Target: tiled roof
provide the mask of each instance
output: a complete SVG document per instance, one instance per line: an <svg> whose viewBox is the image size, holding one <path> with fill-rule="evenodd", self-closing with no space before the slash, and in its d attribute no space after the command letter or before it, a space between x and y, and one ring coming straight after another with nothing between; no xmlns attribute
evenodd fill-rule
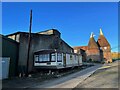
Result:
<svg viewBox="0 0 120 90"><path fill-rule="evenodd" d="M105 35L100 35L97 42L99 46L103 47L106 46L110 46L109 42L107 40L104 36Z"/></svg>
<svg viewBox="0 0 120 90"><path fill-rule="evenodd" d="M77 46L72 48L74 48L74 50L76 49L79 50L77 49L87 50L88 48L88 46Z"/></svg>
<svg viewBox="0 0 120 90"><path fill-rule="evenodd" d="M91 37L88 44L88 49L99 49L99 48L94 38L95 37Z"/></svg>

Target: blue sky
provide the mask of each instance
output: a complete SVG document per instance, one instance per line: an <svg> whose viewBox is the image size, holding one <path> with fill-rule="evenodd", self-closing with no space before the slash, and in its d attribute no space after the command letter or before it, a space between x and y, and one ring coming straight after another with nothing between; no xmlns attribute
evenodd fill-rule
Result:
<svg viewBox="0 0 120 90"><path fill-rule="evenodd" d="M99 29L102 28L104 34L113 48L117 46L118 46L118 3L113 2L113 3L98 2L94 3L90 2L84 2L67 3L63 2L59 3L47 2L46 3L40 2L33 3L27 2L19 3L21 2L18 2L14 3L2 3L2 34L5 35L19 31L28 32L29 28L29 19L30 9L34 10L33 11L33 17L32 28L32 32L38 32L46 30L53 28L57 29L61 32L61 36L63 40L64 40L71 46L83 46L88 44L89 39L91 32L94 32L95 36L96 34L95 38L97 41L99 34ZM112 51L116 51L118 49L112 49Z"/></svg>

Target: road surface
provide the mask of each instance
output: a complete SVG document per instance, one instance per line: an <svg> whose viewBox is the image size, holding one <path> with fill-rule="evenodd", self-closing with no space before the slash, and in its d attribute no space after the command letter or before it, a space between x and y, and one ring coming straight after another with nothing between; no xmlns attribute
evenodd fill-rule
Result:
<svg viewBox="0 0 120 90"><path fill-rule="evenodd" d="M78 88L118 88L118 87L120 84L118 81L118 61L116 62L114 62L110 64L106 64L98 70L92 75L81 83L80 83L75 87Z"/></svg>
<svg viewBox="0 0 120 90"><path fill-rule="evenodd" d="M48 80L45 81L41 83L38 83L29 87L25 87L28 88L74 88L75 87L85 79L93 73L99 68L103 65L99 64L97 64L97 65L90 67L75 73L62 77L56 79Z"/></svg>

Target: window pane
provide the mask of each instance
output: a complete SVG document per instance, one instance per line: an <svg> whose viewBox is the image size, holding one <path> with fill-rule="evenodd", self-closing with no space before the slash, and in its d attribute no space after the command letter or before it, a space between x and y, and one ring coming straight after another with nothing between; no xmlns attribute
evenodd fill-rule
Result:
<svg viewBox="0 0 120 90"><path fill-rule="evenodd" d="M50 61L49 58L49 54L41 54L43 55L39 55L39 61L42 62Z"/></svg>
<svg viewBox="0 0 120 90"><path fill-rule="evenodd" d="M39 57L38 55L35 55L35 61L38 61Z"/></svg>
<svg viewBox="0 0 120 90"><path fill-rule="evenodd" d="M51 61L49 59L49 54L46 54L45 56L45 60L47 61Z"/></svg>
<svg viewBox="0 0 120 90"><path fill-rule="evenodd" d="M48 53L46 59L48 61L50 61L49 57L50 57Z"/></svg>
<svg viewBox="0 0 120 90"><path fill-rule="evenodd" d="M39 55L39 60L40 62L44 60L42 60L42 55Z"/></svg>
<svg viewBox="0 0 120 90"><path fill-rule="evenodd" d="M59 53L57 55L57 61L60 61L61 63L62 59L62 55L63 54Z"/></svg>
<svg viewBox="0 0 120 90"><path fill-rule="evenodd" d="M51 56L51 61L55 61L55 53L52 53Z"/></svg>
<svg viewBox="0 0 120 90"><path fill-rule="evenodd" d="M47 61L45 59L45 55L41 55L43 56L43 61Z"/></svg>

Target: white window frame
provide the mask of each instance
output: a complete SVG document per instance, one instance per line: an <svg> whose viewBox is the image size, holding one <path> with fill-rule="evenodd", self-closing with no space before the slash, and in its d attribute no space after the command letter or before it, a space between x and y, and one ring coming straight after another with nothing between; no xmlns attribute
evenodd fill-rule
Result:
<svg viewBox="0 0 120 90"><path fill-rule="evenodd" d="M62 62L62 53L57 53L57 62Z"/></svg>
<svg viewBox="0 0 120 90"><path fill-rule="evenodd" d="M50 61L49 54L40 54L39 57L39 62L49 62Z"/></svg>
<svg viewBox="0 0 120 90"><path fill-rule="evenodd" d="M55 62L56 60L56 54L55 53L51 53L51 62Z"/></svg>
<svg viewBox="0 0 120 90"><path fill-rule="evenodd" d="M39 55L36 55L34 56L35 62L39 62ZM36 58L37 58L37 59L36 60Z"/></svg>

